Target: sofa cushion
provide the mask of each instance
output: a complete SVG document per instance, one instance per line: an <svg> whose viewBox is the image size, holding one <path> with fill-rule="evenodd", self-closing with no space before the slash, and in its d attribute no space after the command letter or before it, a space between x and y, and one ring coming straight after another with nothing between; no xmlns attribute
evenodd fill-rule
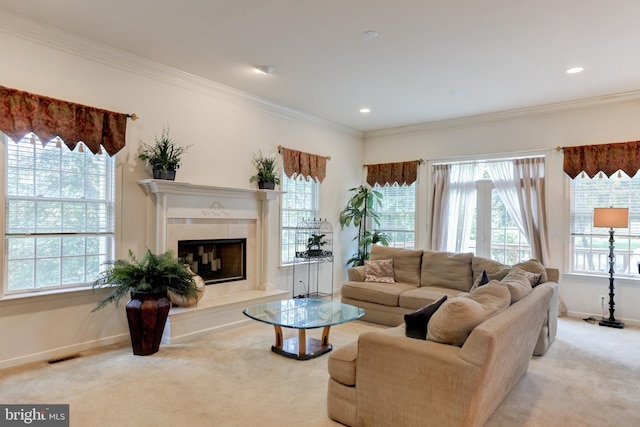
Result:
<svg viewBox="0 0 640 427"><path fill-rule="evenodd" d="M483 271L486 271L487 275L490 280L501 280L507 275L511 268L511 267L490 259L477 256L474 256L472 260L472 272L474 279L481 275Z"/></svg>
<svg viewBox="0 0 640 427"><path fill-rule="evenodd" d="M547 282L548 278L547 273L545 268L538 260L534 259L530 259L530 260L518 263L513 265L513 267L517 267L521 268L526 271L540 275L539 281L531 286L535 287L537 284Z"/></svg>
<svg viewBox="0 0 640 427"><path fill-rule="evenodd" d="M447 297L445 294L437 301L412 313L404 315L405 325L405 334L407 337L426 340L427 326L430 319L442 304L446 301Z"/></svg>
<svg viewBox="0 0 640 427"><path fill-rule="evenodd" d="M356 363L358 351L357 340L345 346L337 349L336 349L329 354L328 365L328 371L331 377L336 381L342 384L350 386L355 385L356 377Z"/></svg>
<svg viewBox="0 0 640 427"><path fill-rule="evenodd" d="M399 306L413 310L417 310L438 300L444 295L451 297L457 296L460 292L459 290L442 287L430 286L428 287L422 287L408 290L402 293L399 298Z"/></svg>
<svg viewBox="0 0 640 427"><path fill-rule="evenodd" d="M393 259L384 259L380 260L365 260L365 282L372 282L395 283L394 277Z"/></svg>
<svg viewBox="0 0 640 427"><path fill-rule="evenodd" d="M537 283L540 277L538 274L528 272L518 267L513 267L509 273L500 282L505 284L509 290L511 297L511 303L515 303L526 296L530 294L533 288L532 283Z"/></svg>
<svg viewBox="0 0 640 427"><path fill-rule="evenodd" d="M469 291L473 283L471 263L473 257L473 253L459 253L428 251L424 251L422 259L421 277L420 286L439 286L446 287L463 291Z"/></svg>
<svg viewBox="0 0 640 427"><path fill-rule="evenodd" d="M393 259L395 281L411 284L417 287L420 285L420 269L423 251L419 250L413 250L388 247L377 245L373 245L371 249L370 260Z"/></svg>
<svg viewBox="0 0 640 427"><path fill-rule="evenodd" d="M399 304L399 296L404 292L411 289L415 289L415 286L409 284L403 283L355 282L348 282L342 286L341 291L342 296L350 299L364 301L392 307L397 307Z"/></svg>
<svg viewBox="0 0 640 427"><path fill-rule="evenodd" d="M432 317L427 326L427 339L445 344L462 346L469 335L475 327L489 318L507 308L510 304L511 296L507 286L497 281L492 281L473 292L449 299L440 307Z"/></svg>

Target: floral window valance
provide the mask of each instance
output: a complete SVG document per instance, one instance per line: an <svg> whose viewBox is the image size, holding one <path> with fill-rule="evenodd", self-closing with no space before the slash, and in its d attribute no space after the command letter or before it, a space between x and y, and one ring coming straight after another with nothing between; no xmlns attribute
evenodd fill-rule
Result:
<svg viewBox="0 0 640 427"><path fill-rule="evenodd" d="M331 157L327 157L281 147L279 147L279 151L282 152L284 173L291 178L295 175L299 175L308 178L315 179L320 182L322 182L326 176L326 163Z"/></svg>
<svg viewBox="0 0 640 427"><path fill-rule="evenodd" d="M377 182L381 187L388 183L392 185L397 182L399 186L406 185L410 185L417 180L417 172L420 161L405 161L407 162L386 163L382 164L366 165L367 171L367 183L373 187Z"/></svg>
<svg viewBox="0 0 640 427"><path fill-rule="evenodd" d="M100 152L100 145L111 155L115 154L125 146L126 123L128 115L109 111L25 92L0 86L0 130L16 142L21 140L26 134L33 132L45 143L58 136L72 151L80 141L85 144L94 154Z"/></svg>
<svg viewBox="0 0 640 427"><path fill-rule="evenodd" d="M601 171L608 176L609 176L620 170L626 173L629 177L633 177L640 168L640 141L581 146L563 147L564 157L564 163L563 170L573 179L584 171L588 176L592 178Z"/></svg>

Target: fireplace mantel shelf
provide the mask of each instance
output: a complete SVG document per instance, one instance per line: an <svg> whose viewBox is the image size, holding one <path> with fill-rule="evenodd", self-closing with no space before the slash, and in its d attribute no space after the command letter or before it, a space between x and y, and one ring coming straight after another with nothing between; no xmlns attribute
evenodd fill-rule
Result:
<svg viewBox="0 0 640 427"><path fill-rule="evenodd" d="M162 194L170 194L200 196L214 196L238 198L251 198L261 200L273 200L279 197L279 195L284 193L283 191L273 190L249 189L222 187L199 185L184 182L180 182L165 180L145 179L137 182L144 188L147 193Z"/></svg>

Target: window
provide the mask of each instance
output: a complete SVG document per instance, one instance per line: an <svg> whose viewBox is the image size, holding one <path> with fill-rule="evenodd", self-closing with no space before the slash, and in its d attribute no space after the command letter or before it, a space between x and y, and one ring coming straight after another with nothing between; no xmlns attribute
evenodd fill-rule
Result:
<svg viewBox="0 0 640 427"><path fill-rule="evenodd" d="M470 248L478 255L509 265L532 258L528 241L519 229L498 194L491 181L487 180L478 180L477 185L477 204L475 210L472 231L470 237Z"/></svg>
<svg viewBox="0 0 640 427"><path fill-rule="evenodd" d="M29 134L17 144L10 139L6 138L5 215L5 293L11 294L80 286L90 284L100 272L102 264L113 258L114 232L114 183L115 175L114 160L105 154L95 155L88 149L81 151L81 146L72 152L57 138L43 146L37 136Z"/></svg>
<svg viewBox="0 0 640 427"><path fill-rule="evenodd" d="M316 218L319 218L319 195L320 183L312 179L305 179L299 175L289 179L283 172L281 189L285 192L282 196L281 205L281 264L285 264L292 263L295 255L295 235L296 227L300 221Z"/></svg>
<svg viewBox="0 0 640 427"><path fill-rule="evenodd" d="M386 184L385 186L375 185L374 190L383 193L382 206L377 209L380 214L380 223L379 227L375 227L381 232L386 233L389 237L389 246L395 247L412 249L415 248L415 221L416 199L416 181L409 186L405 185L401 186L396 183L392 185Z"/></svg>
<svg viewBox="0 0 640 427"><path fill-rule="evenodd" d="M621 173L608 178L596 176L592 179L587 177L583 178L579 176L571 181L571 271L577 273L597 273L608 274L609 268L609 230L602 228L593 228L593 210L597 207L629 207L629 229L615 229L615 262L614 269L616 276L632 276L637 277L640 258L640 201L637 196L640 192L640 174L636 174L632 179L625 174Z"/></svg>

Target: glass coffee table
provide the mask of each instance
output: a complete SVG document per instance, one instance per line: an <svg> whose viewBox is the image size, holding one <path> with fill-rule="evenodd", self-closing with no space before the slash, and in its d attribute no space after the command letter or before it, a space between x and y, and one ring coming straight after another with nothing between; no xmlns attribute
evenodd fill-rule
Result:
<svg viewBox="0 0 640 427"><path fill-rule="evenodd" d="M265 303L249 307L243 310L243 314L255 320L273 325L275 330L275 343L272 347L272 351L283 356L299 360L306 360L314 358L331 351L332 345L328 343L330 327L357 319L365 315L365 310L357 307L334 301L315 299L298 298ZM306 329L323 328L322 339L306 337ZM298 336L286 339L283 338L282 327L298 329Z"/></svg>

